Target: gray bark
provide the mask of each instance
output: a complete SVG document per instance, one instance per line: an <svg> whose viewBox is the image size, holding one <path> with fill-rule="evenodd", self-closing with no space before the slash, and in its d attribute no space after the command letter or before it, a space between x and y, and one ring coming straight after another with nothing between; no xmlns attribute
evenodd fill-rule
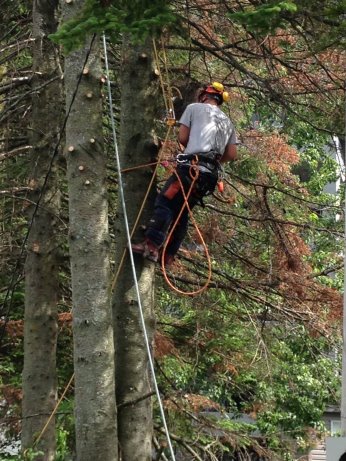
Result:
<svg viewBox="0 0 346 461"><path fill-rule="evenodd" d="M69 202L69 218L70 222L69 241L71 264L73 312L74 359L75 375L75 416L77 461L113 461L117 459L115 388L114 381L114 345L111 314L108 215L106 184L106 158L103 146L102 120L101 73L101 59L99 40L95 39L91 48L89 43L83 48L68 55L65 60L66 106L68 108L78 85L78 88L66 128L66 148ZM75 15L84 4L82 0L76 0L65 5L65 18ZM90 49L89 57L83 73L83 65Z"/></svg>
<svg viewBox="0 0 346 461"><path fill-rule="evenodd" d="M33 449L43 452L36 460L55 460L55 422L54 417L37 444L34 444L55 406L57 393L56 370L57 312L58 289L57 232L57 217L60 206L60 199L57 187L55 163L51 164L54 148L57 144L57 134L61 128L62 98L62 80L58 79L34 93L32 103L31 143L33 147L30 161L32 170L29 185L35 189L29 195L29 199L36 204L41 197L39 206L34 214L35 206L31 205L28 210L30 230L25 268L25 290L24 343L22 447L23 451L35 445ZM33 35L35 39L33 59L33 69L35 73L32 80L32 85L34 89L58 74L58 65L57 52L52 42L47 39L47 35L55 31L56 27L55 17L57 2L48 1L33 1ZM52 165L47 185L43 187L44 179Z"/></svg>
<svg viewBox="0 0 346 461"><path fill-rule="evenodd" d="M140 399L152 391L150 372L148 366L148 358L141 326L138 305L130 262L127 256L116 283L113 298L113 309L116 352L116 374L117 402L121 407L118 412L118 436L121 461L148 461L152 459L152 406L151 397ZM121 67L121 115L120 138L120 159L123 169L151 162L158 152L152 135L154 116L158 100L154 88L158 86L153 71L150 47L146 45L140 46L124 45ZM152 173L149 167L124 174L124 192L130 228L132 228L144 198ZM154 264L136 257L136 269L143 310L150 343L152 342L154 327L153 307L154 303ZM123 213L119 204L116 230L117 244L116 267L118 267L120 259L127 244L123 223ZM148 217L148 208L153 202L153 191L141 220L142 224L146 222ZM121 406L130 402L134 404Z"/></svg>

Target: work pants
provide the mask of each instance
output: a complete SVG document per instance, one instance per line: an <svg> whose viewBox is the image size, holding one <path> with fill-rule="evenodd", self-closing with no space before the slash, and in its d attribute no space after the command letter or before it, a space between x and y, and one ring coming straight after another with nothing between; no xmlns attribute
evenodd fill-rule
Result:
<svg viewBox="0 0 346 461"><path fill-rule="evenodd" d="M176 224L173 232L166 248L166 254L173 256L177 253L187 233L189 218L188 206L184 207L185 201L180 182L174 173L166 182L163 188L156 198L154 206L154 212L149 222L146 233L146 237L158 247L161 247L165 241L168 232L172 225ZM192 210L196 204L200 203L202 198L209 193L213 192L217 183L217 175L211 173L199 171L198 177L191 193L188 198L189 209ZM176 171L184 188L185 194L187 196L192 180L190 173L190 168L187 166L179 166ZM184 208L178 222L176 223L177 218L183 207Z"/></svg>

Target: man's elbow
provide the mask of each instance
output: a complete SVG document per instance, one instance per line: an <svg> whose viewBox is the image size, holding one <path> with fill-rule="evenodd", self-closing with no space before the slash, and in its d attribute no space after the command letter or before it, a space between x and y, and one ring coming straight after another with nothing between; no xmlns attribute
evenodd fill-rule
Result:
<svg viewBox="0 0 346 461"><path fill-rule="evenodd" d="M187 146L188 139L187 141L187 139L180 136L178 136L178 139L179 143L185 147Z"/></svg>
<svg viewBox="0 0 346 461"><path fill-rule="evenodd" d="M178 134L178 141L185 147L186 147L189 139L190 129L184 125L180 125L179 131Z"/></svg>
<svg viewBox="0 0 346 461"><path fill-rule="evenodd" d="M237 158L237 146L235 145L228 145L226 148L224 153L221 159L221 162L224 163L232 161L235 161Z"/></svg>

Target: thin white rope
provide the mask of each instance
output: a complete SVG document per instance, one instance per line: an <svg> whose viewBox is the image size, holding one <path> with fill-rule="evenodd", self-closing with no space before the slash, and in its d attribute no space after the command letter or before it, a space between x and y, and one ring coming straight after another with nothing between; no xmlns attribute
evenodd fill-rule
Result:
<svg viewBox="0 0 346 461"><path fill-rule="evenodd" d="M157 397L163 423L170 452L172 457L172 461L175 461L174 453L167 425L164 411L156 378L154 364L152 356L147 332L145 322L136 272L133 255L131 251L129 251L130 260L132 269L140 316L141 324L143 332L151 371L155 390ZM105 34L103 34L103 42L105 62L107 82L108 96L114 148L118 172L118 182L121 200L124 216L124 221L128 244L128 247L131 248L131 239L124 195L121 167L118 147L114 116L112 107L113 107L110 82L108 60L107 48Z"/></svg>

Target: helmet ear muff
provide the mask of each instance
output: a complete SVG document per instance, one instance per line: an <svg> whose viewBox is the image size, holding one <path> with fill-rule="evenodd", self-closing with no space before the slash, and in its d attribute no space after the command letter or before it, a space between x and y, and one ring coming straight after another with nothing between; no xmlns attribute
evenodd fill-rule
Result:
<svg viewBox="0 0 346 461"><path fill-rule="evenodd" d="M223 102L227 102L225 103L229 102L230 98L230 96L228 92L224 91L222 94Z"/></svg>

